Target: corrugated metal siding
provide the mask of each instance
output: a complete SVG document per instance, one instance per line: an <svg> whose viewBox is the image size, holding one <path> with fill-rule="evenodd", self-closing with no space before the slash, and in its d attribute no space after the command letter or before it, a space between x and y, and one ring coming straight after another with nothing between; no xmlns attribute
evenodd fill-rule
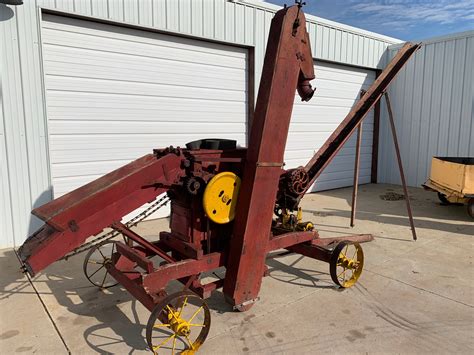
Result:
<svg viewBox="0 0 474 355"><path fill-rule="evenodd" d="M265 47L271 19L277 7L266 3L232 2L224 0L30 0L18 7L0 5L0 38L2 42L1 63L1 85L3 96L2 110L3 126L2 138L6 147L0 157L9 164L2 166L1 192L3 196L0 213L1 228L0 247L21 244L29 231L36 228L37 222L30 222L31 206L43 203L51 197L44 99L44 86L42 81L41 52L39 29L40 7L59 10L87 16L187 34L255 47L255 84L257 88L263 62ZM393 39L313 17L308 15L308 25L315 58L335 61L372 68L377 67L387 45L398 42Z"/></svg>
<svg viewBox="0 0 474 355"><path fill-rule="evenodd" d="M411 186L420 186L429 176L432 156L446 156L457 157L474 156L474 35L474 31L448 37L426 41L423 46L415 55L401 72L389 89L407 182ZM378 173L378 182L400 184L400 179L384 101L381 108L380 139ZM397 47L389 49L389 58L393 57L397 51Z"/></svg>

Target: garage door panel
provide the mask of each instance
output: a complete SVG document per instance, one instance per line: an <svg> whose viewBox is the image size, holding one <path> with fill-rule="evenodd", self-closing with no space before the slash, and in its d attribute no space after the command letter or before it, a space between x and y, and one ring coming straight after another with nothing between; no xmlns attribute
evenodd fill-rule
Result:
<svg viewBox="0 0 474 355"><path fill-rule="evenodd" d="M135 48L138 50L130 50L127 42L121 43L117 43L117 51L110 51L106 50L107 42L101 43L97 43L97 39L89 39L83 42L84 46L77 46L81 41L81 37L69 38L65 38L61 36L57 40L53 42L48 38L43 43L43 47L49 52L45 53L45 60L61 62L71 59L73 63L77 63L79 58L87 61L86 63L96 66L104 66L104 64L93 62L90 57L112 61L114 65L122 64L132 68L138 68L141 62L155 66L166 64L168 62L173 62L179 64L185 70L191 66L195 66L199 70L203 70L216 66L220 68L231 72L241 70L242 64L247 61L246 50L243 50L242 55L238 57L232 56L223 56L219 54L207 53L202 53L195 50L175 49L170 49L170 55L177 55L176 59L155 50L164 48L160 46L154 46L148 47L145 53L141 47ZM182 56L178 56L177 50L181 51ZM189 55L190 51L194 54L191 58ZM138 58L138 62L134 60ZM66 41L70 43L65 44Z"/></svg>
<svg viewBox="0 0 474 355"><path fill-rule="evenodd" d="M114 26L53 15L44 15L42 26L42 41L47 105L51 171L55 198L160 147L184 145L188 141L209 137L236 139L240 145L246 145L247 115L247 59L247 50L235 47Z"/></svg>
<svg viewBox="0 0 474 355"><path fill-rule="evenodd" d="M299 117L298 122L291 122L290 127L305 123L318 124L332 124L338 126L341 120L340 117L345 117L347 113L347 109L335 106L336 107L320 106L315 106L318 116L314 116L316 112L311 113L306 109L296 105L293 111L293 115ZM373 113L369 113L366 117L363 122L364 129L372 129L373 125Z"/></svg>
<svg viewBox="0 0 474 355"><path fill-rule="evenodd" d="M352 168L353 169L349 169L342 171L338 171L328 172L323 175L325 176L322 175L318 182L325 182L329 183L332 181L348 181L348 185L345 186L351 186L353 183L353 175L354 169ZM360 169L360 175L359 179L366 179L368 175L369 177L370 175L370 169ZM339 185L338 183L338 187L342 187Z"/></svg>
<svg viewBox="0 0 474 355"><path fill-rule="evenodd" d="M152 105L155 99L161 101L165 98L174 98L175 100L186 99L190 99L194 101L202 100L206 100L209 106L212 106L211 99L212 94L216 100L246 102L246 93L214 89L200 88L183 88L157 85L149 90L142 90L142 95L132 88L128 94L124 87L122 92L106 92L116 90L106 86L115 84L113 82L93 89L97 91L80 91L82 86L78 85L78 91L66 91L75 88L71 85L65 85L64 90L50 89L47 94L52 105L60 103L67 104L67 102L72 103L89 102L95 99L99 100L99 106L104 101L121 102L123 106L127 104L124 100L132 101L146 105ZM45 84L48 85L48 79Z"/></svg>
<svg viewBox="0 0 474 355"><path fill-rule="evenodd" d="M290 137L287 141L287 150L308 150L312 148L313 152L317 151L325 142L327 138L331 132L317 132L312 136L308 136L308 134L302 133L296 133ZM346 144L341 150L354 148L356 144L355 138L351 137L346 143ZM362 146L372 146L372 141L371 137L363 137L362 142ZM368 135L368 131L366 134Z"/></svg>
<svg viewBox="0 0 474 355"><path fill-rule="evenodd" d="M216 65L231 68L238 65L243 61L242 57L230 56L225 56L220 53L209 52L207 53L194 50L187 48L180 48L166 47L167 52L173 57L156 52L156 48L165 48L164 46L137 43L129 41L118 40L91 36L85 37L81 34L71 33L63 33L55 31L43 30L43 35L46 39L42 42L47 46L57 46L61 45L74 50L84 50L97 51L100 53L106 53L115 54L124 57L128 57L131 62L136 58L144 58L155 59L174 58L175 62L190 63L196 63L197 65L208 66ZM189 56L189 51L193 51L193 57ZM222 60L227 58L227 62Z"/></svg>
<svg viewBox="0 0 474 355"><path fill-rule="evenodd" d="M131 135L144 134L148 135L153 134L161 134L170 135L177 134L181 135L183 132L183 127L182 123L186 124L186 122L181 122L177 121L171 122L153 122L149 121L137 123L138 122L116 121L86 120L77 121L61 120L53 120L49 126L49 132L54 135L57 134L68 134L72 135L81 134L126 134ZM200 122L193 130L193 134L200 134L203 136L212 132L217 135L229 132L244 132L246 127L245 123L231 123L219 122L219 130L216 130L215 123L209 122Z"/></svg>
<svg viewBox="0 0 474 355"><path fill-rule="evenodd" d="M80 176L103 175L117 168L126 164L131 160L127 159L119 159L115 160L111 159L106 160L108 161L101 161L73 162L69 163L69 162L57 164L51 164L51 172L54 176L61 177L69 177L76 176L74 172L79 170Z"/></svg>
<svg viewBox="0 0 474 355"><path fill-rule="evenodd" d="M316 93L318 94L318 98L334 98L347 100L349 102L353 102L359 99L359 93L360 89L365 89L369 87L369 85L365 86L365 85L356 84L352 85L347 85L343 86L339 83L332 82L331 85L325 86L321 86L316 87Z"/></svg>
<svg viewBox="0 0 474 355"><path fill-rule="evenodd" d="M353 106L358 102L361 89L367 89L375 79L375 73L370 70L361 69L332 63L315 62L316 79L311 83L316 89L315 97L308 103L301 103L300 98L296 97L287 145L287 151L285 155L285 160L288 168L305 165L339 125ZM355 155L356 135L354 134L345 144L319 178L311 191L317 191L352 185ZM361 158L360 183L370 182L373 132L373 112L370 112L364 120L361 147Z"/></svg>
<svg viewBox="0 0 474 355"><path fill-rule="evenodd" d="M80 144L78 137L70 137L67 143L59 143L53 140L50 144L50 158L52 162L57 164L73 162L103 161L119 159L133 160L145 154L151 153L153 148L159 148L169 146L184 146L185 143L193 140L202 139L204 135L187 132L171 135L167 134L159 135L121 135L116 144L97 148L88 148L94 145L90 143ZM245 141L245 133L237 134L230 132L219 134L219 138L235 139L239 142ZM96 135L92 137L87 135L88 142L106 139L101 135ZM142 142L131 147L125 143L130 142ZM215 137L212 133L208 133L205 137Z"/></svg>
<svg viewBox="0 0 474 355"><path fill-rule="evenodd" d="M315 152L314 150L309 150L296 149L292 150L287 150L286 155L287 159L284 161L287 162L294 160L301 160L305 166L311 156L312 157ZM352 149L341 150L334 159L338 159L344 156L354 156L356 152ZM372 150L372 145L367 144L367 145L361 144L361 154L371 154Z"/></svg>
<svg viewBox="0 0 474 355"><path fill-rule="evenodd" d="M168 59L169 57L161 52L157 52L156 47L165 48L167 52L175 56L176 62L188 62L208 66L215 62L219 65L230 68L247 58L246 49L236 47L226 48L224 52L219 49L224 47L219 44L208 42L203 43L197 48L194 39L190 40L191 45L185 45L175 41L176 37L160 34L160 37L166 37L171 39L166 41L157 41L153 43L141 43L141 42L116 39L99 36L85 36L81 33L63 32L50 30L43 28L42 32L47 37L41 42L46 46L60 50L64 50L62 47L70 48L72 50L88 50L97 52L97 55L109 53L113 53L123 57L131 56L146 59ZM133 30L140 36L147 32L143 31ZM191 51L196 55L191 58L186 54ZM221 62L223 58L228 60L225 62ZM115 26L114 31L119 27Z"/></svg>
<svg viewBox="0 0 474 355"><path fill-rule="evenodd" d="M345 66L338 63L324 62L318 62L319 68L316 68L317 77L321 78L322 80L327 79L333 78L338 81L345 83L367 83L367 77L370 82L371 80L370 78L374 73L366 70L366 69L350 66ZM318 69L321 68L321 71Z"/></svg>
<svg viewBox="0 0 474 355"><path fill-rule="evenodd" d="M226 47L207 42L203 43L196 47L196 41L190 38L173 36L174 35L161 34L158 38L154 32L143 30L135 30L131 31L127 27L114 26L113 31L104 31L104 24L97 22L90 22L84 27L83 20L74 18L57 16L55 15L43 14L42 30L57 30L63 33L76 33L97 38L115 39L130 42L170 48L185 48L197 52L218 54L229 57L233 56L240 57L245 57L246 53L244 48L236 47Z"/></svg>
<svg viewBox="0 0 474 355"><path fill-rule="evenodd" d="M104 81L112 81L104 83L110 85L125 85L123 84L135 85L140 84L146 87L149 85L162 85L179 87L202 88L215 88L215 82L225 83L225 80L229 80L229 85L222 86L222 90L239 92L242 85L246 83L244 71L229 72L226 74L216 75L210 71L201 71L173 73L171 70L167 71L148 71L144 70L133 72L133 69L122 70L119 68L110 68L104 71L105 68L88 66L83 64L70 64L50 61L45 63L45 69L48 70L48 78L54 79L60 85L66 80L70 80L77 84L77 79L88 79L96 83L100 83ZM55 84L54 80L51 84Z"/></svg>
<svg viewBox="0 0 474 355"><path fill-rule="evenodd" d="M67 193L73 189L77 188L86 184L102 176L102 174L98 174L100 175L95 175L79 176L64 178L55 178L54 185L54 192L55 196L61 196ZM117 164L116 169L121 166Z"/></svg>
<svg viewBox="0 0 474 355"><path fill-rule="evenodd" d="M182 80L181 85L193 82L193 78L197 77L201 79L201 77L217 80L224 80L233 79L228 83L230 89L246 80L244 72L245 61L239 62L239 67L235 68L216 65L198 65L195 63L189 63L183 62L176 66L176 61L168 59L153 60L142 58L138 61L134 61L134 58L126 57L122 57L118 54L101 54L93 51L77 50L71 53L69 48L63 48L62 51L50 51L50 47L46 47L46 52L44 56L44 64L50 74L54 74L63 76L82 77L92 76L95 78L129 80L152 83L156 83L156 78L163 74L166 77L162 79L175 78L175 82L167 82L170 84L175 84ZM215 70L215 66L219 67L219 70ZM233 83L234 79L237 84Z"/></svg>
<svg viewBox="0 0 474 355"><path fill-rule="evenodd" d="M285 161L288 163L288 159L292 159L291 156L296 156L304 160L304 166L325 142L325 138L321 137L317 140L312 137L304 137L304 136L299 139L295 138L288 139L287 150L285 154ZM356 145L356 141L355 137L351 137L342 148L334 159L336 159L340 156L349 155L353 155ZM369 137L364 137L361 141L361 153L372 153L372 136ZM312 149L307 149L311 145L315 147ZM289 168L295 166L288 164Z"/></svg>
<svg viewBox="0 0 474 355"><path fill-rule="evenodd" d="M333 178L328 180L318 181L318 187L316 191L321 191L333 189L341 188L354 185L353 184L353 178L349 178L348 177L344 178L338 179ZM359 176L359 184L367 184L371 182L371 180L370 175L366 175L364 176ZM345 174L348 175L350 174Z"/></svg>
<svg viewBox="0 0 474 355"><path fill-rule="evenodd" d="M321 132L330 133L331 133L339 126L336 124L324 124L326 123L320 124L316 123L312 122L314 123L295 123L291 125L292 131L295 133L305 133L309 131L309 130L313 131L317 130ZM367 132L372 132L373 128L373 126L367 125L365 132L363 128L363 133L364 133Z"/></svg>
<svg viewBox="0 0 474 355"><path fill-rule="evenodd" d="M355 154L347 154L349 155L340 156L338 161L335 159L330 166L325 169L325 173L338 172L344 172L349 171L352 175L355 159ZM371 150L367 149L363 154L361 151L361 160L360 165L361 169L370 169L371 165L371 160L370 162L371 154ZM308 160L297 158L294 159L288 159L287 163L291 163L295 166L304 166Z"/></svg>
<svg viewBox="0 0 474 355"><path fill-rule="evenodd" d="M166 111L177 110L181 107L188 111L195 107L198 112L226 112L235 109L241 112L242 108L246 113L246 107L244 107L242 101L222 101L218 103L210 105L210 100L204 99L189 99L183 100L180 98L167 97L155 98L134 97L134 100L123 100L123 97L119 97L111 95L102 95L99 100L91 100L87 97L77 95L74 101L68 99L63 96L51 94L47 94L48 104L48 114L51 107L52 109L58 108L69 109L70 116L75 113L77 109L109 109L122 110L130 112L143 111L151 110L155 112L155 119L161 115L161 107Z"/></svg>
<svg viewBox="0 0 474 355"><path fill-rule="evenodd" d="M80 118L85 119L89 117L100 117L101 120L116 121L156 121L157 117L156 109L150 108L143 108L137 107L137 109L109 107L74 107L72 113L71 106L50 106L49 112L48 116L52 119L73 120ZM240 104L217 107L212 107L212 111L210 111L208 102L201 102L194 106L184 105L182 109L168 105L160 108L160 116L165 120L169 120L192 123L195 122L212 122L216 120L222 120L226 122L242 122L242 117L246 115L246 109ZM235 106L235 111L232 110Z"/></svg>

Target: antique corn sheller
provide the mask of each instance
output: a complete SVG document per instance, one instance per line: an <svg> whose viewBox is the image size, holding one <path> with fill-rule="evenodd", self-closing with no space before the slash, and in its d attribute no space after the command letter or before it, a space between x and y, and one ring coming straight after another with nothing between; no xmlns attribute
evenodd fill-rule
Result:
<svg viewBox="0 0 474 355"><path fill-rule="evenodd" d="M210 328L210 311L204 300L215 290L222 287L226 301L239 311L247 311L256 302L266 269L265 260L270 252L279 250L296 253L329 263L330 274L336 284L344 288L355 284L363 269L363 254L360 243L372 240L372 235L358 235L330 238L320 238L312 223L303 221L299 201L347 140L368 112L383 94L389 84L419 46L407 43L398 53L306 166L285 171L283 160L296 90L303 101L311 100L314 92L309 81L315 78L312 54L301 4L277 11L272 21L261 80L247 148L238 148L234 140L204 139L186 144L186 148L172 148L158 149L88 184L33 210L33 214L45 222L42 228L28 238L19 251L24 270L33 276L55 261L89 248L84 264L84 271L91 282L102 289L119 283L151 311L146 333L149 349L157 353L166 346L174 352L180 344L189 352L197 350L205 340ZM160 232L159 241L148 241L131 228L143 215L123 224L122 217L153 200L152 211L169 201L171 205L170 232ZM225 267L225 278L204 283L201 274ZM165 289L171 280L179 280L184 286L183 292L168 294ZM99 236L92 243L85 240L94 235ZM122 234L124 242L111 237ZM163 330L167 336L155 338Z"/></svg>

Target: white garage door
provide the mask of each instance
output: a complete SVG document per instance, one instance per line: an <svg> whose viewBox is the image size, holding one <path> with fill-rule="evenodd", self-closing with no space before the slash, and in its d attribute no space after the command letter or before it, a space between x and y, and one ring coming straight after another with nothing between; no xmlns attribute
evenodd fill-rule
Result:
<svg viewBox="0 0 474 355"><path fill-rule="evenodd" d="M310 102L301 103L300 97L296 97L287 145L285 160L288 167L304 166L342 121L359 98L360 89L367 90L375 79L375 72L373 71L335 64L315 61L315 67L316 79L311 82L316 89L316 93ZM354 162L355 156L356 134L354 134L324 171L311 191L320 191L353 185ZM359 182L362 184L370 182L371 172L373 122L373 109L364 120L361 149Z"/></svg>
<svg viewBox="0 0 474 355"><path fill-rule="evenodd" d="M143 31L54 15L44 14L42 24L42 42L44 65L52 183L55 198L157 148L181 145L191 140L209 137L236 139L240 145L246 145L247 101L247 50L240 48L191 39Z"/></svg>

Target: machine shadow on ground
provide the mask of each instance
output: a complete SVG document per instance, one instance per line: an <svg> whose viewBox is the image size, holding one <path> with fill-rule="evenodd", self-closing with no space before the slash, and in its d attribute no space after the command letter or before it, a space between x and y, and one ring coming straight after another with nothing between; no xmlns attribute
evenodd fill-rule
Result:
<svg viewBox="0 0 474 355"><path fill-rule="evenodd" d="M123 346L130 349L129 353L148 350L144 336L146 324L148 320L148 311L122 287L116 286L105 289L101 289L89 284L82 272L83 253L66 261L60 261L50 266L46 271L39 274L32 279L39 296L44 303L57 327L61 330L69 324L82 330L82 336L88 349L100 353L108 353L111 346ZM299 257L295 260L286 263L273 258L267 260L269 278L286 283L308 287L337 290L327 273L305 268L299 268L297 264L304 257ZM0 281L0 299L12 297L19 293L37 293L30 286L28 279L21 273L17 255L13 250L8 250L1 259L11 269ZM223 293L219 290L214 292L207 302L211 310L218 313L234 312L231 306L225 302ZM167 288L169 293L176 292L182 289L182 285L175 281ZM224 270L220 269L213 275L208 276L224 277Z"/></svg>
<svg viewBox="0 0 474 355"><path fill-rule="evenodd" d="M33 279L33 283L56 326L63 335L68 346L78 352L92 352L107 353L118 351L131 353L148 351L144 335L149 312L124 289L118 286L102 290L89 284L82 271L84 253L64 261L57 262ZM395 240L375 243L366 250L372 258L378 253L385 253L383 248L388 242L413 248L407 243L398 244L397 241L410 241L409 232L399 236L400 226L408 227L404 201L382 201L378 195L391 190L398 192L398 188L387 185L372 185L361 188L357 217L359 228L376 232L376 226L367 222L384 223L385 233L377 238ZM269 301L269 284L293 285L295 290L331 290L332 297L338 297L340 290L332 283L327 264L315 261L296 255L267 259L268 276L262 288ZM435 197L420 189L411 191L416 226L420 229L420 243L428 242L433 229L439 228L450 236L473 237L474 223L470 223L464 209L457 206L441 206ZM332 233L353 234L349 221L350 188L308 195L302 202L306 216L315 221L317 230L321 226ZM35 291L20 270L17 256L13 250L5 250L0 258L2 273L0 280L0 301L25 293L35 295ZM374 290L374 284L366 288L359 283L353 290L345 290L351 294L361 294L367 299L363 302L380 318L400 329L413 330L414 325L408 322L405 314L396 307L387 309L387 305ZM233 312L232 307L225 302L223 294L219 289L206 301L214 313L222 314L220 322L227 324L227 313ZM362 282L391 281L379 275L385 273L384 269L374 269L376 265L395 255L384 254L380 259L368 259L367 274ZM166 220L144 222L141 233L149 239L167 226ZM183 286L173 281L168 288L169 292L179 291ZM426 259L421 259L413 270L423 271ZM405 282L411 283L419 274L409 273ZM217 270L217 277L223 277L223 270ZM438 238L444 242L450 242L440 234ZM238 325L238 316L234 325L225 325L231 328ZM430 293L443 291L436 289ZM418 287L427 287L418 283ZM325 199L331 199L329 204Z"/></svg>
<svg viewBox="0 0 474 355"><path fill-rule="evenodd" d="M409 194L416 228L432 229L440 231L470 235L474 235L473 221L466 212L466 206L460 205L443 205L438 199L436 193L429 193L419 188L409 188ZM381 196L387 193L403 194L402 187L393 185L371 185L367 188L362 185L359 189L356 212L356 227L358 220L409 228L409 224L405 199L392 201L388 200L382 200ZM318 226L333 228L332 227L347 229L350 235L352 229L349 225L352 187L320 192L316 195L320 198L335 197L345 200L347 208L326 207L320 210L303 206L303 211L311 217L315 217L323 220L323 224L317 224L319 231L326 231ZM347 224L338 226L324 223L331 221L330 217L341 217L347 219ZM404 240L404 238L393 238L397 240ZM335 232L339 234L344 232ZM383 238L388 237L377 236Z"/></svg>

